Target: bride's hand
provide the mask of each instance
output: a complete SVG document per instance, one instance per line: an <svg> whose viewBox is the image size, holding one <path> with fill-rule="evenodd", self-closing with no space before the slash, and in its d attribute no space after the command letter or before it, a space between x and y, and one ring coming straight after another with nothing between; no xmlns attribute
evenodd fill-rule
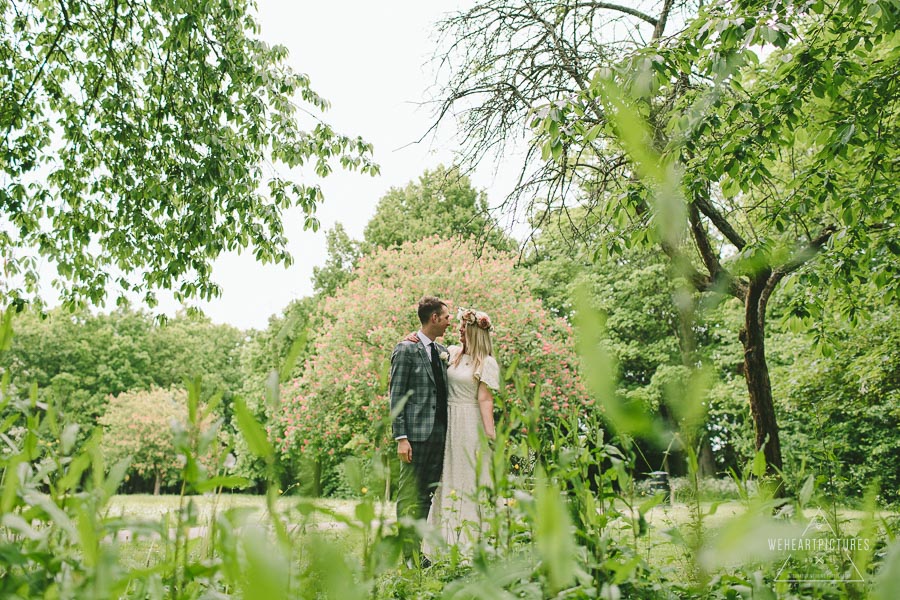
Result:
<svg viewBox="0 0 900 600"><path fill-rule="evenodd" d="M409 341L407 342L417 343L420 341L417 335L417 333L411 333L405 337L403 341Z"/></svg>

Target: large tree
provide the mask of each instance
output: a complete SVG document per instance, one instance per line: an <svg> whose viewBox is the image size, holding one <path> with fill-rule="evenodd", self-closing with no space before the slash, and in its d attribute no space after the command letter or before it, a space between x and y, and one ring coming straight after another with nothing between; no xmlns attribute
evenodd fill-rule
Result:
<svg viewBox="0 0 900 600"><path fill-rule="evenodd" d="M342 136L312 114L329 105L311 89L309 79L287 67L285 48L261 41L252 1L183 3L170 0L149 3L120 0L58 1L0 1L0 179L0 254L4 268L0 299L29 298L39 294L40 262L50 262L56 269L55 285L68 305L103 302L110 288L140 294L152 306L157 289L172 289L177 299L217 296L219 289L210 277L211 263L222 251L251 250L258 260L290 263L281 215L286 208L300 206L307 227L316 227L315 207L323 199L318 185L285 179L277 169L310 163L319 177L330 173L332 161L373 174L378 170L369 160L371 147L361 139ZM301 103L309 108L302 125L297 112Z"/></svg>
<svg viewBox="0 0 900 600"><path fill-rule="evenodd" d="M324 267L313 267L313 288L316 295L323 297L331 296L351 278L353 269L362 253L361 244L348 235L342 224L338 222L326 233L326 240L327 258Z"/></svg>
<svg viewBox="0 0 900 600"><path fill-rule="evenodd" d="M896 3L834 0L796 5L781 2L719 1L699 8L673 2L635 7L602 2L513 0L481 3L445 22L451 72L440 117L461 113L465 157L474 161L524 135L527 147L520 186L506 207L525 206L539 225L542 216L563 214L571 204L584 204L605 231L619 234L604 251L649 243L671 259L690 286L701 292L735 296L745 307L739 335L758 448L763 448L770 470L781 469L782 459L765 349L766 308L773 293L785 279L818 284L808 267L811 258L823 253L841 268L824 284L873 276L884 284L886 299L894 296L898 283L888 275L896 264L896 236L897 86ZM759 48L776 50L770 59L759 65Z"/></svg>
<svg viewBox="0 0 900 600"><path fill-rule="evenodd" d="M153 494L158 496L164 486L170 486L177 483L184 464L185 457L179 445L179 438L183 438L189 421L188 394L182 389L165 390L154 388L149 390L131 391L122 393L109 399L109 408L99 421L104 433L100 439L100 448L109 464L114 464L124 459L129 459L129 471L139 480L129 482L128 487L132 489L146 490L152 483ZM218 453L221 449L218 445L218 430L220 423L214 419L207 418L200 425L200 432L211 441L205 453L190 460L198 460L205 469L214 464Z"/></svg>

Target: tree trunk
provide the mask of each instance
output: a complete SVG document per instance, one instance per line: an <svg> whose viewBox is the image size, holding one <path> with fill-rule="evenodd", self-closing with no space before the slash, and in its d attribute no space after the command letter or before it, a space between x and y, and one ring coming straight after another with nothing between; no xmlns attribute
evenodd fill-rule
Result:
<svg viewBox="0 0 900 600"><path fill-rule="evenodd" d="M700 449L700 453L698 459L698 465L699 475L702 477L715 477L717 470L711 446L709 440L704 436Z"/></svg>
<svg viewBox="0 0 900 600"><path fill-rule="evenodd" d="M155 475L154 490L153 495L156 496L160 495L161 484L161 480L160 473L156 471Z"/></svg>
<svg viewBox="0 0 900 600"><path fill-rule="evenodd" d="M765 319L766 303L763 294L771 271L767 269L752 278L747 292L745 304L745 321L739 335L744 349L744 373L748 388L751 411L755 427L755 446L757 450L763 447L767 466L767 473L774 475L783 468L778 428L772 395L771 385L765 353Z"/></svg>

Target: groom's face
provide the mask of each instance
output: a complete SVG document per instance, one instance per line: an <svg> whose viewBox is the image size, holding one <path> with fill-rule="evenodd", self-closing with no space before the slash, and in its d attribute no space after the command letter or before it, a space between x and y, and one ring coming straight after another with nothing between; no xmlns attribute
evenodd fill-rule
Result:
<svg viewBox="0 0 900 600"><path fill-rule="evenodd" d="M432 318L435 324L435 328L439 331L437 338L443 336L450 323L450 312L448 306L443 306L441 312L436 314Z"/></svg>

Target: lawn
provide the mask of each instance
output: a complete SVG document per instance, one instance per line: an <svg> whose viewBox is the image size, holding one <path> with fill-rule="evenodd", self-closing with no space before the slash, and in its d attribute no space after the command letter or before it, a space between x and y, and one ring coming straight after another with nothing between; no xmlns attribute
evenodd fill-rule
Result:
<svg viewBox="0 0 900 600"><path fill-rule="evenodd" d="M684 537L692 531L692 506L682 503L654 507L645 513L646 534L635 538L630 518L620 518L611 523L612 534L625 542L632 538L644 559L657 566L667 565L676 572L686 569L684 546ZM356 536L350 536L340 518L353 518L358 501L332 498L305 499L296 497L282 497L276 502L280 513L288 518L294 527L303 522L307 529L326 533L352 552ZM193 551L204 552L211 515L233 509L250 509L252 516L250 522L266 523L268 518L263 496L236 494L192 496L197 513L196 525L188 531ZM110 515L134 519L159 522L168 514L174 516L182 499L177 496L118 495L110 502ZM746 527L747 507L743 502L731 500L716 503L703 502L699 505L703 513L703 545L715 544L719 533L738 526ZM122 559L132 566L151 567L164 547L158 540L146 537L126 538L119 536ZM865 517L862 511L841 508L838 513L843 532L848 536L858 531ZM376 514L389 523L395 519L393 502L376 504ZM796 519L790 531L794 536L802 524L826 513L812 508L804 511L804 519ZM311 503L322 509L302 517L300 511L294 510L300 503ZM759 536L774 535L772 531L760 531ZM627 508L623 505L618 508L627 515Z"/></svg>
<svg viewBox="0 0 900 600"><path fill-rule="evenodd" d="M150 520L157 520L164 515L178 510L182 497L175 495L116 495L110 501L110 514L134 518L144 518ZM188 497L197 507L201 521L208 520L213 513L235 508L251 508L259 509L261 518L265 519L265 497L260 495L238 494L228 494L224 493L218 496L212 494ZM352 515L356 501L337 499L322 498L314 500L317 505L347 516ZM283 512L288 511L304 499L296 497L280 497L277 502L278 509ZM320 522L329 522L328 516L316 512L312 517Z"/></svg>

